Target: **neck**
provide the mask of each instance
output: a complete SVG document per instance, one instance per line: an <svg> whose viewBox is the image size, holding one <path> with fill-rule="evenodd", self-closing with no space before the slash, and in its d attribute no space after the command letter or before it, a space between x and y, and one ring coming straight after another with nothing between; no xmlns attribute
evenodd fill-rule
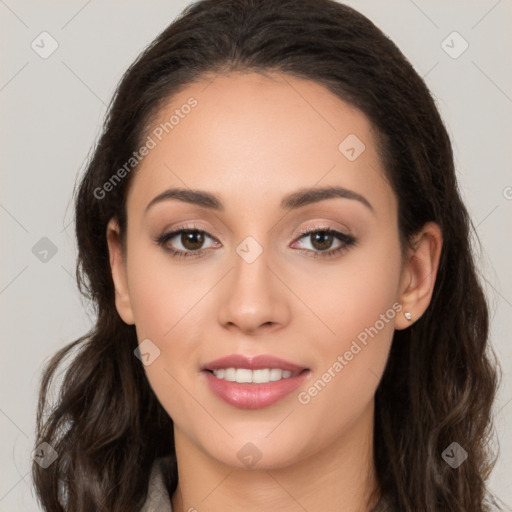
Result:
<svg viewBox="0 0 512 512"><path fill-rule="evenodd" d="M378 502L378 489L373 462L373 402L358 422L333 443L308 458L284 467L248 470L226 465L210 457L187 437L182 431L175 427L175 442L179 476L178 486L172 497L173 512L191 512L203 510L226 510L250 512L265 510L278 510L288 512L300 510L330 512L367 512Z"/></svg>

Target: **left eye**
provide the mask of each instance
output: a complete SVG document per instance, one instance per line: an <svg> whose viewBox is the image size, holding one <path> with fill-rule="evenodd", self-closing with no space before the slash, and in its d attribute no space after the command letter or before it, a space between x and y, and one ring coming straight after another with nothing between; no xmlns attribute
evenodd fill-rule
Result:
<svg viewBox="0 0 512 512"><path fill-rule="evenodd" d="M349 240L342 240L342 237L347 237L344 234L330 229L326 229L324 230L312 231L304 233L299 240L304 239L310 239L312 248L307 250L312 250L325 251L330 249L335 239L339 239L338 240L342 246L344 241L346 244Z"/></svg>
<svg viewBox="0 0 512 512"><path fill-rule="evenodd" d="M356 243L356 239L351 236L330 228L314 228L313 230L303 232L299 240L310 238L313 249L301 249L315 257L327 257L337 255ZM330 248L336 238L340 242L336 248Z"/></svg>

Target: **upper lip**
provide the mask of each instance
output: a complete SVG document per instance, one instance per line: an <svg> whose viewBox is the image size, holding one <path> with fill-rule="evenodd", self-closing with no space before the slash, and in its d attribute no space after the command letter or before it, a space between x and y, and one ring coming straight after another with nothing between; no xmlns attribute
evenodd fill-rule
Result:
<svg viewBox="0 0 512 512"><path fill-rule="evenodd" d="M279 369L291 371L293 373L297 373L307 368L303 366L298 365L286 360L270 355L262 354L264 355L248 356L237 354L233 354L212 361L205 364L201 369L213 371L213 370L229 368L242 368L254 370L259 369Z"/></svg>

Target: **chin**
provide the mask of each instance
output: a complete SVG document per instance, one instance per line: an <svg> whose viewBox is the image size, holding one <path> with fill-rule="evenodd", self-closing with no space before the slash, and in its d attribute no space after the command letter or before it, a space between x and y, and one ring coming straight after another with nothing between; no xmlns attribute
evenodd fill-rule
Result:
<svg viewBox="0 0 512 512"><path fill-rule="evenodd" d="M260 430L251 436L247 431L242 435L238 435L231 438L225 438L221 441L212 443L212 439L208 438L203 448L212 458L230 467L251 470L267 470L285 468L307 456L313 445L313 439L306 440L300 439L292 432L284 430L277 435L277 431L268 436L267 429L263 435Z"/></svg>

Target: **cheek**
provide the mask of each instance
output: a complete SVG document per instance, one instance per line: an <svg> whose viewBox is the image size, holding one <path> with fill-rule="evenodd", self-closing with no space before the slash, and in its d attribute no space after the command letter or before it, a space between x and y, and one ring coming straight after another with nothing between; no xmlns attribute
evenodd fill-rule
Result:
<svg viewBox="0 0 512 512"><path fill-rule="evenodd" d="M190 399L188 393L196 393L189 385L194 382L192 373L199 365L200 340L204 338L204 322L198 320L200 300L205 294L205 281L197 278L190 269L172 262L171 257L162 252L143 247L133 247L128 264L128 269L130 296L139 343L149 339L152 344L151 362L144 367L149 382L160 402L171 417L194 415L198 413L196 407Z"/></svg>
<svg viewBox="0 0 512 512"><path fill-rule="evenodd" d="M128 263L128 281L130 298L137 330L141 336L162 341L170 337L183 321L190 322L188 316L193 310L195 304L204 292L204 285L196 278L193 268L177 264L172 257L160 249L156 249L148 243L133 244Z"/></svg>
<svg viewBox="0 0 512 512"><path fill-rule="evenodd" d="M317 428L323 427L327 436L336 434L342 424L346 428L359 417L373 398L386 364L394 332L394 320L403 307L397 302L401 266L399 244L382 243L370 250L360 251L352 257L346 259L337 272L331 271L328 291L317 289L313 295L309 295L318 307L318 314L332 332L322 329L327 334L316 337L317 362L310 380L297 398L310 420L318 423ZM329 421L324 423L326 417Z"/></svg>
<svg viewBox="0 0 512 512"><path fill-rule="evenodd" d="M342 258L327 265L315 264L302 268L299 279L297 272L285 276L292 282L293 290L301 297L309 310L303 315L302 322L310 324L310 333L315 331L315 350L322 346L322 352L331 356L336 351L342 350L361 333L360 338L364 340L366 329L371 329L377 322L377 328L384 338L389 338L392 333L396 309L400 307L396 302L398 295L401 271L401 254L398 238L390 235L374 239L346 253Z"/></svg>

